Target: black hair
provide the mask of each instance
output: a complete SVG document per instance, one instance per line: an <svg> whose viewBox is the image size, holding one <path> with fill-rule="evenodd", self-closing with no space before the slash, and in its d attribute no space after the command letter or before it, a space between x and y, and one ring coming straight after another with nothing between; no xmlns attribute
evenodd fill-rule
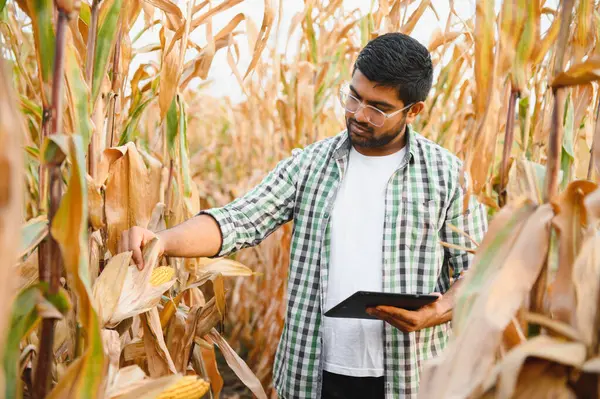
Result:
<svg viewBox="0 0 600 399"><path fill-rule="evenodd" d="M406 105L425 100L432 86L433 68L429 51L415 39L401 33L387 33L370 41L360 52L354 66L353 75L357 68L368 79L382 86L397 88L399 98Z"/></svg>

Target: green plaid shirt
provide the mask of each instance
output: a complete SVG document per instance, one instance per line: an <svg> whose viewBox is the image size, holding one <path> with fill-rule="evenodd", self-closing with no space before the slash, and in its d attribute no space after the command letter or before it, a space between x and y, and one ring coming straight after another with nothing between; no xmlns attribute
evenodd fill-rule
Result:
<svg viewBox="0 0 600 399"><path fill-rule="evenodd" d="M328 262L330 251L330 218L335 196L348 165L350 141L345 131L338 135L313 144L302 150L294 150L290 157L280 162L259 185L244 196L221 208L204 211L216 219L222 231L223 241L219 256L226 256L243 248L256 245L284 223L294 221L287 289L288 299L285 324L274 363L274 384L281 398L319 398L321 391L323 355L322 321L328 277ZM467 211L463 213L463 191L458 183L462 162L448 151L408 128L407 153L390 179L386 190L383 247L383 292L427 294L433 292L445 293L454 279L469 267L472 256L465 251L442 247L441 241L469 248L474 246L465 236L454 232L449 227L450 223L467 233L477 241L481 240L488 224L484 209L475 199L470 199ZM413 333L404 333L386 323L384 329L385 399L416 397L419 381L419 371L423 362L439 354L444 347L451 332L450 322Z"/></svg>

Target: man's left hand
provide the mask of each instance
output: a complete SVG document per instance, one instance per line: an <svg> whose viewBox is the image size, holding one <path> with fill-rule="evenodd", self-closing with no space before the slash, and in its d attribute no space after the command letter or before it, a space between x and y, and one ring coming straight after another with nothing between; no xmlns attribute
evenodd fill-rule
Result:
<svg viewBox="0 0 600 399"><path fill-rule="evenodd" d="M416 311L412 311L390 306L380 306L368 308L367 313L376 317L388 323L406 333L417 331L439 324L438 320L443 311L441 308L440 298L434 302L424 306Z"/></svg>

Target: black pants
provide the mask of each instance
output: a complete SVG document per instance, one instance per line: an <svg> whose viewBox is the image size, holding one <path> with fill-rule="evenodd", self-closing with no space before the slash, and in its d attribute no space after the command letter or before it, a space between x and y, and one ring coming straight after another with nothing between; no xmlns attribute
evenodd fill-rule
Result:
<svg viewBox="0 0 600 399"><path fill-rule="evenodd" d="M384 377L353 377L330 373L324 370L323 374L322 399L384 399Z"/></svg>

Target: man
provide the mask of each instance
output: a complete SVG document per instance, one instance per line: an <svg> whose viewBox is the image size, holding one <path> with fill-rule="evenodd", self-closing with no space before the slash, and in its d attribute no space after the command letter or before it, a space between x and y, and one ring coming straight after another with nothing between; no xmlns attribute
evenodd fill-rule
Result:
<svg viewBox="0 0 600 399"><path fill-rule="evenodd" d="M464 249L473 247L471 241L451 228L455 226L479 242L487 226L484 210L473 198L468 203L468 209L463 213L464 193L459 184L461 162L446 150L419 135L408 126L424 108L424 101L431 87L433 70L429 52L415 40L403 34L394 33L380 36L368 43L358 56L350 84L341 89L340 98L346 112L346 132L313 144L284 160L253 190L222 208L208 210L178 226L157 234L166 255L179 257L226 256L245 247L256 245L288 220L294 222L289 273L286 320L274 366L274 385L282 398L403 398L416 396L422 362L439 354L448 339L454 297L461 273L468 268L471 257ZM385 306L368 310L380 320L331 319L323 316L324 312L358 290L441 295L437 301L415 312ZM143 268L140 247L155 235L143 228L133 228L123 235L122 250L133 250L136 263ZM441 241L454 245L441 246Z"/></svg>

